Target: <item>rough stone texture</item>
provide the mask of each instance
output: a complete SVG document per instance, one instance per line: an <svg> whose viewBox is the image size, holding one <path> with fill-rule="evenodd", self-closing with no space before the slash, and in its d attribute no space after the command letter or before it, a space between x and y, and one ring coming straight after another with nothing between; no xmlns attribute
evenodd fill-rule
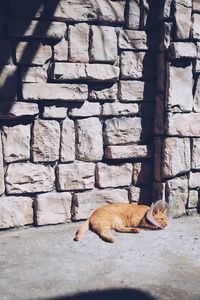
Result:
<svg viewBox="0 0 200 300"><path fill-rule="evenodd" d="M11 45L10 41L5 40L1 40L0 47L0 64L2 64L6 65L11 63L12 62L11 55ZM1 20L1 16L0 15L0 20ZM0 22L0 27L1 25L1 21Z"/></svg>
<svg viewBox="0 0 200 300"><path fill-rule="evenodd" d="M88 161L98 161L102 159L103 153L103 146L102 131L102 127L101 123L98 118L94 118L85 119L76 121L77 141L77 157L79 160Z"/></svg>
<svg viewBox="0 0 200 300"><path fill-rule="evenodd" d="M144 100L152 100L155 96L155 87L153 83L149 82L140 81L132 80L128 80L124 81L120 81L119 86L119 99L124 102L132 102Z"/></svg>
<svg viewBox="0 0 200 300"><path fill-rule="evenodd" d="M51 100L72 101L83 101L87 99L88 95L88 88L86 84L64 84L36 83L38 84L32 83L24 83L22 86L22 95L24 100Z"/></svg>
<svg viewBox="0 0 200 300"><path fill-rule="evenodd" d="M33 128L33 134L32 139L33 137L32 146L32 151L33 161L36 162L48 162L57 160L59 157L60 134L60 126L58 122L53 120L35 120Z"/></svg>
<svg viewBox="0 0 200 300"><path fill-rule="evenodd" d="M97 61L102 62L106 61L108 62L112 62L116 61L118 52L117 45L117 37L116 32L114 27L102 26L91 26L91 39L90 60L93 61Z"/></svg>
<svg viewBox="0 0 200 300"><path fill-rule="evenodd" d="M1 134L0 137L0 195L2 195L3 194L5 189L4 178L4 173L3 158L3 154L2 145Z"/></svg>
<svg viewBox="0 0 200 300"><path fill-rule="evenodd" d="M29 160L30 156L30 147L31 129L29 124L27 125L17 125L13 127L8 127L4 126L3 129L2 139L3 145L4 161L7 163L18 161Z"/></svg>
<svg viewBox="0 0 200 300"><path fill-rule="evenodd" d="M191 22L192 4L192 0L176 0L175 3L175 13L176 31L176 38L184 40L189 38L191 27Z"/></svg>
<svg viewBox="0 0 200 300"><path fill-rule="evenodd" d="M26 20L19 20L11 19L13 20L9 20L8 27L8 32L11 37L23 37L49 39L61 39L63 38L67 28L65 23L48 21Z"/></svg>
<svg viewBox="0 0 200 300"><path fill-rule="evenodd" d="M11 101L15 99L16 99L17 91L17 70L16 66L9 65L7 66L3 66L5 67L1 68L0 77L0 97L1 101L4 100L9 101L7 100Z"/></svg>
<svg viewBox="0 0 200 300"><path fill-rule="evenodd" d="M102 163L98 163L97 166L96 172L97 184L99 188L117 187L128 186L132 183L132 173L133 169L132 164L128 163L121 165L117 166L113 165L109 165Z"/></svg>
<svg viewBox="0 0 200 300"><path fill-rule="evenodd" d="M71 25L69 27L69 61L74 62L88 62L89 60L89 55L88 51L89 45L89 28L88 24L84 24L80 23L79 24Z"/></svg>
<svg viewBox="0 0 200 300"><path fill-rule="evenodd" d="M110 146L106 147L105 152L105 157L109 159L119 159L138 158L145 158L150 157L152 156L152 152L151 148L146 146L147 145L127 145L123 146L121 145L119 146Z"/></svg>
<svg viewBox="0 0 200 300"><path fill-rule="evenodd" d="M199 188L200 186L200 172L190 172L189 181L189 188L192 189Z"/></svg>
<svg viewBox="0 0 200 300"><path fill-rule="evenodd" d="M68 42L64 37L60 42L55 45L54 45L53 49L54 59L56 61L67 61L68 59Z"/></svg>
<svg viewBox="0 0 200 300"><path fill-rule="evenodd" d="M13 118L15 117L30 116L34 116L39 114L39 112L38 105L33 103L17 102L18 101L14 102L9 112L10 114Z"/></svg>
<svg viewBox="0 0 200 300"><path fill-rule="evenodd" d="M149 205L151 204L152 193L150 188L146 187L139 187L131 186L129 189L129 196L130 202L138 202L142 204Z"/></svg>
<svg viewBox="0 0 200 300"><path fill-rule="evenodd" d="M21 77L22 82L31 83L42 82L46 82L47 80L47 66L45 65L41 67L31 67L27 69L26 67L22 68ZM37 58L37 62L39 62L41 58L41 55L38 60ZM36 57L34 57L35 62L36 61ZM45 55L45 52L41 54ZM44 57L44 61L46 59L45 56ZM30 60L27 57L28 61Z"/></svg>
<svg viewBox="0 0 200 300"><path fill-rule="evenodd" d="M54 170L51 166L46 166L37 164L29 163L13 163L8 166L5 177L6 189L7 194L17 194L30 193L47 192L53 190L54 181L55 177Z"/></svg>
<svg viewBox="0 0 200 300"><path fill-rule="evenodd" d="M171 42L171 36L173 24L171 23L163 22L162 24L161 22L160 28L161 26L160 31L161 31L159 47L160 50L163 51L167 50Z"/></svg>
<svg viewBox="0 0 200 300"><path fill-rule="evenodd" d="M105 101L103 100L109 101L113 101L117 99L118 84L116 83L115 82L112 86L105 88L104 86L99 88L100 89L92 89L89 94L89 99L92 100Z"/></svg>
<svg viewBox="0 0 200 300"><path fill-rule="evenodd" d="M193 138L192 141L192 169L200 169L200 138Z"/></svg>
<svg viewBox="0 0 200 300"><path fill-rule="evenodd" d="M138 104L134 103L135 104L114 103L105 103L102 108L102 116L133 116L139 113L139 108Z"/></svg>
<svg viewBox="0 0 200 300"><path fill-rule="evenodd" d="M0 198L0 229L4 229L14 227L22 226L26 225L33 224L33 216L32 199L29 197L18 197L12 196L8 197L4 196Z"/></svg>
<svg viewBox="0 0 200 300"><path fill-rule="evenodd" d="M166 177L173 177L179 174L184 173L185 173L190 170L191 164L190 142L190 138L183 138L169 137L164 140L163 151L163 176Z"/></svg>
<svg viewBox="0 0 200 300"><path fill-rule="evenodd" d="M193 17L192 31L192 35L194 39L198 39L199 41L200 37L200 31L199 27L200 19L200 15L198 14L193 14L192 18Z"/></svg>
<svg viewBox="0 0 200 300"><path fill-rule="evenodd" d="M196 190L189 190L189 194L187 207L190 208L197 208L198 202L198 191Z"/></svg>
<svg viewBox="0 0 200 300"><path fill-rule="evenodd" d="M138 30L140 26L140 1L138 0L131 0L129 1L128 18L128 28Z"/></svg>
<svg viewBox="0 0 200 300"><path fill-rule="evenodd" d="M77 221L79 220L88 219L88 218L96 208L109 203L128 203L128 192L124 189L107 189L103 190L95 190L83 193L76 193L73 198L72 207L72 219Z"/></svg>
<svg viewBox="0 0 200 300"><path fill-rule="evenodd" d="M73 108L73 109L69 111L69 116L74 117L86 117L99 116L101 113L101 107L99 103L93 103L86 101L82 104L82 106L78 108Z"/></svg>
<svg viewBox="0 0 200 300"><path fill-rule="evenodd" d="M174 42L170 44L169 53L170 58L174 59L187 58L196 58L197 56L197 49L195 44L190 42Z"/></svg>
<svg viewBox="0 0 200 300"><path fill-rule="evenodd" d="M198 113L192 113L188 114L181 114L169 115L168 117L166 126L167 134L172 135L180 136L181 137L200 137L200 114Z"/></svg>
<svg viewBox="0 0 200 300"><path fill-rule="evenodd" d="M47 107L45 105L44 110L42 115L44 119L65 119L66 117L67 111L66 113L66 108L64 107L51 106Z"/></svg>
<svg viewBox="0 0 200 300"><path fill-rule="evenodd" d="M193 0L193 11L198 12L200 12L200 2L197 0Z"/></svg>
<svg viewBox="0 0 200 300"><path fill-rule="evenodd" d="M195 73L200 73L200 59L197 59L195 63L194 70Z"/></svg>
<svg viewBox="0 0 200 300"><path fill-rule="evenodd" d="M192 65L191 65L184 67L184 66L180 68L180 67L169 66L168 73L167 94L167 107L169 111L176 112L189 112L192 110L193 104L193 99L192 90L193 84L192 69Z"/></svg>
<svg viewBox="0 0 200 300"><path fill-rule="evenodd" d="M166 184L166 199L169 204L171 216L175 218L183 215L186 213L185 206L187 202L188 196L188 181L186 176L182 176L184 177L178 177L167 181Z"/></svg>
<svg viewBox="0 0 200 300"><path fill-rule="evenodd" d="M95 172L95 164L93 163L80 162L76 161L76 162L68 164L61 164L58 166L57 175L57 180L58 190L61 191L80 190L84 190L93 189L94 187L95 180L94 176Z"/></svg>
<svg viewBox="0 0 200 300"><path fill-rule="evenodd" d="M72 197L70 193L64 192L66 193L60 193L52 192L50 193L40 194L36 196L35 203L34 203L36 214L35 212L36 223L37 225L41 225L54 224L63 223L70 220L70 213L71 199Z"/></svg>
<svg viewBox="0 0 200 300"><path fill-rule="evenodd" d="M135 186L139 186L151 184L152 183L153 165L151 161L146 161L144 162L139 162L134 164L133 167L133 183Z"/></svg>
<svg viewBox="0 0 200 300"><path fill-rule="evenodd" d="M165 1L161 1L160 12L159 17L161 20L166 19L168 19L170 17L170 13L171 9L172 0L163 0Z"/></svg>
<svg viewBox="0 0 200 300"><path fill-rule="evenodd" d="M194 97L194 111L199 113L200 111L200 76L199 76L197 81Z"/></svg>
<svg viewBox="0 0 200 300"><path fill-rule="evenodd" d="M155 76L155 58L153 54L150 54L145 52L141 52L123 51L121 55L121 77L124 79L131 79L154 78Z"/></svg>
<svg viewBox="0 0 200 300"><path fill-rule="evenodd" d="M75 160L75 134L74 123L73 121L69 119L65 119L63 122L61 129L61 137L60 154L60 158L61 162L70 162Z"/></svg>
<svg viewBox="0 0 200 300"><path fill-rule="evenodd" d="M148 49L147 42L147 36L145 32L145 31L127 30L120 30L119 33L119 47L120 49L133 50L146 50Z"/></svg>

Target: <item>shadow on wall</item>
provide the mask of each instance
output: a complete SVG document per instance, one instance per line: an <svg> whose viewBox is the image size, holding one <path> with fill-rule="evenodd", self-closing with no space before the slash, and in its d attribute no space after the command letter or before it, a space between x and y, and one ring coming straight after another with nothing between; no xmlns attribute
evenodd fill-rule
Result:
<svg viewBox="0 0 200 300"><path fill-rule="evenodd" d="M89 292L81 293L70 296L60 296L53 298L46 298L46 300L156 300L156 298L152 297L152 296L145 292L134 289L113 289L111 290L93 291Z"/></svg>

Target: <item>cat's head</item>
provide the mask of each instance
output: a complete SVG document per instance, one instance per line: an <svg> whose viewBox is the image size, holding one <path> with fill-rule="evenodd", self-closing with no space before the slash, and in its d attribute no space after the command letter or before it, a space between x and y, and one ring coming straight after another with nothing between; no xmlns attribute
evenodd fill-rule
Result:
<svg viewBox="0 0 200 300"><path fill-rule="evenodd" d="M160 200L153 204L152 204L151 208L147 213L146 217L149 222L161 229L163 229L167 226L168 222L168 214L167 216L168 207L167 203L166 203L162 200Z"/></svg>

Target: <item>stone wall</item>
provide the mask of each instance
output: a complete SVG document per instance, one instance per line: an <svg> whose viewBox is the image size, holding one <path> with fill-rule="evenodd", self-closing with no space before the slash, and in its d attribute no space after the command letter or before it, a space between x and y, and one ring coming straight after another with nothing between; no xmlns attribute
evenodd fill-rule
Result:
<svg viewBox="0 0 200 300"><path fill-rule="evenodd" d="M199 101L200 85L198 81L199 63L200 56L198 38L200 41L199 21L200 11L198 1L177 1L131 0L127 1L101 0L50 0L46 1L36 0L29 3L25 0L0 0L0 120L1 128L0 153L0 229L31 224L41 225L61 223L72 220L81 220L87 218L93 209L102 204L116 202L138 202L150 205L153 200L163 197L170 203L174 216L180 216L187 211L193 212L197 207L200 172L200 152L198 148L200 141Z"/></svg>

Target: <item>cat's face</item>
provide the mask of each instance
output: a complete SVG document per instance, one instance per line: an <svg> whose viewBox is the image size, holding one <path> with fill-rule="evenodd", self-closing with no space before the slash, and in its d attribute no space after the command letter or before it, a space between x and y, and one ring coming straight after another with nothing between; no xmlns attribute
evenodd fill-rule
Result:
<svg viewBox="0 0 200 300"><path fill-rule="evenodd" d="M153 217L155 220L159 225L163 230L167 225L168 223L167 213L167 211L166 209L163 213L162 211L158 209L157 211L153 213Z"/></svg>

